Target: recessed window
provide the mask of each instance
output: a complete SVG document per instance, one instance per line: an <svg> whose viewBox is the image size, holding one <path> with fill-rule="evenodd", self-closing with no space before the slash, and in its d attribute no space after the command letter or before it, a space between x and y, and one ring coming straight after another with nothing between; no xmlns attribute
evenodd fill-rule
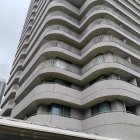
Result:
<svg viewBox="0 0 140 140"><path fill-rule="evenodd" d="M64 80L59 79L55 78L57 79L53 79L53 82L57 83L61 85L68 86L66 87L71 87L71 83Z"/></svg>
<svg viewBox="0 0 140 140"><path fill-rule="evenodd" d="M55 78L51 80L49 80L45 79L41 81L41 84L47 83L51 82L59 84L64 86L71 87L72 84L70 82L56 78Z"/></svg>
<svg viewBox="0 0 140 140"><path fill-rule="evenodd" d="M66 107L61 105L53 104L49 106L48 109L49 113L56 115L65 116L66 117L70 117L71 113L71 111L70 107Z"/></svg>
<svg viewBox="0 0 140 140"><path fill-rule="evenodd" d="M105 75L101 75L89 83L91 85L95 83L96 82L103 81L101 80L106 80L107 78L107 76Z"/></svg>
<svg viewBox="0 0 140 140"><path fill-rule="evenodd" d="M91 109L91 113L93 116L100 113L110 112L111 110L111 103L106 101L104 102L92 107Z"/></svg>
<svg viewBox="0 0 140 140"><path fill-rule="evenodd" d="M135 106L129 107L126 106L126 111L130 113L134 113L135 115L136 111L136 107Z"/></svg>

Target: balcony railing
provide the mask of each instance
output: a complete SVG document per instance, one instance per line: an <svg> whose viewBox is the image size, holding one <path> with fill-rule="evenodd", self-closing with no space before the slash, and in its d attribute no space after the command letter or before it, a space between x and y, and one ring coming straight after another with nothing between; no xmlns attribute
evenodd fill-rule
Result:
<svg viewBox="0 0 140 140"><path fill-rule="evenodd" d="M131 52L132 52L138 55L139 57L140 55L140 51L137 50L127 44L121 40L118 39L110 35L100 35L102 36L95 37L81 50L80 50L76 48L61 41L50 41L46 43L46 44L41 47L44 49L54 47L61 48L71 52L78 55L82 55L83 54L87 51L92 47L97 44L103 42L112 42L117 44L123 47Z"/></svg>
<svg viewBox="0 0 140 140"><path fill-rule="evenodd" d="M13 100L15 99L10 99L2 109L0 113L2 115L8 110L12 110L12 109L14 105L14 101Z"/></svg>
<svg viewBox="0 0 140 140"><path fill-rule="evenodd" d="M124 42L110 35L103 35L96 37L91 40L81 51L82 55L84 53L89 49L96 44L103 42L112 42L116 43L121 46L138 55L139 57L140 55L140 51L137 50L130 46Z"/></svg>
<svg viewBox="0 0 140 140"><path fill-rule="evenodd" d="M125 13L128 13L129 16L134 18L139 24L140 20L140 19L136 18L137 17L132 14L122 6L115 1L111 1L112 4L113 2L113 6L114 5L119 9Z"/></svg>
<svg viewBox="0 0 140 140"><path fill-rule="evenodd" d="M54 47L61 48L71 52L78 55L81 55L81 51L80 50L76 48L61 41L50 41L48 42L40 48L44 49Z"/></svg>
<svg viewBox="0 0 140 140"><path fill-rule="evenodd" d="M82 74L83 74L89 70L97 65L105 63L117 63L122 65L135 71L139 73L140 73L140 67L137 66L125 60L120 57L113 54L104 54L106 55L101 55L96 57L92 60L86 65L82 68Z"/></svg>
<svg viewBox="0 0 140 140"><path fill-rule="evenodd" d="M52 0L52 5L54 1L55 4L56 3L60 3L64 5L67 5L65 6L71 9L72 9L73 13L74 11L78 13L77 14L79 13L80 15L80 13L79 9L78 9L74 6L65 0Z"/></svg>
<svg viewBox="0 0 140 140"><path fill-rule="evenodd" d="M140 73L140 68L137 66L120 57L113 54L106 54L104 55L100 55L94 58L87 64L83 67L82 68L76 65L72 64L70 64L60 59L61 60L57 59L49 59L40 64L36 70L35 69L34 73L40 69L45 68L53 67L63 69L67 71L69 71L76 74L81 75L83 74L92 68L98 65L105 63L115 63L120 64L137 72Z"/></svg>
<svg viewBox="0 0 140 140"><path fill-rule="evenodd" d="M81 35L76 33L76 32L73 31L69 29L64 26L60 25L54 25L50 26L46 29L46 33L47 32L55 30L62 31L67 33L77 38L78 39L80 39L88 32L93 28L100 25L105 24L110 25L114 27L122 32L126 34L132 38L138 41L139 43L140 41L140 39L126 30L121 27L115 23L107 19L99 19L97 20L96 20L89 25L81 34Z"/></svg>
<svg viewBox="0 0 140 140"><path fill-rule="evenodd" d="M71 16L70 16L67 14L63 12L59 11L53 11L55 12L51 12L47 17L49 19L54 16L61 16L79 25L79 21L74 18Z"/></svg>
<svg viewBox="0 0 140 140"><path fill-rule="evenodd" d="M50 26L46 29L46 33L50 31L56 30L61 31L63 31L73 36L74 37L79 38L79 34L78 34L75 32L71 30L64 26L60 25L52 25Z"/></svg>
<svg viewBox="0 0 140 140"><path fill-rule="evenodd" d="M90 15L90 12L92 12L92 10L94 11L95 10L95 11L99 9L100 10L100 9L105 9L105 10L108 10L117 16L117 17L120 17L124 21L130 24L136 28L136 30L139 30L139 28L136 27L136 26L124 18L121 15L116 12L114 12L113 10L105 6L95 6L95 7L93 7L93 9L92 8L90 12L88 12L88 14L86 15L86 17ZM69 18L71 20L75 21L76 23L77 21L76 22L74 18L71 17L66 14L64 15L66 18ZM57 14L57 12L59 13L58 15L61 15L61 13L58 12L57 10L55 14ZM63 1L69 5L72 5L67 2ZM58 2L61 2L62 3L62 1L61 0L58 0ZM137 39L137 38L135 38L135 36L133 36L133 38ZM63 16L63 14L62 15ZM127 32L127 33L129 33ZM132 34L131 35L132 36ZM56 1L57 2L57 1ZM50 14L51 14L51 13ZM54 13L53 13L54 14ZM120 29L120 28L119 28ZM123 30L124 31L124 30Z"/></svg>
<svg viewBox="0 0 140 140"><path fill-rule="evenodd" d="M80 67L79 67L75 65L70 64L62 60L56 59L49 59L47 60L42 63L41 64L35 71L38 71L38 69L47 68L53 67L63 69L67 71L69 71L76 74L81 74L81 70Z"/></svg>
<svg viewBox="0 0 140 140"><path fill-rule="evenodd" d="M121 31L126 34L132 38L133 38L139 42L140 42L140 39L126 30L121 27L115 23L110 20L106 19L100 19L98 20L97 20L91 23L83 32L80 36L81 39L89 30L90 30L94 27L98 26L99 25L105 24L110 25Z"/></svg>
<svg viewBox="0 0 140 140"><path fill-rule="evenodd" d="M131 19L131 16L134 20L134 21L138 23L139 25L139 19L137 18L123 7L119 4L118 5L117 1L115 1L105 0L113 6L116 7L118 11L120 11L126 15ZM89 5L94 2L91 0L88 1L86 1L84 5L83 5L81 9L81 14L88 6Z"/></svg>
<svg viewBox="0 0 140 140"><path fill-rule="evenodd" d="M13 94L14 93L15 94L19 87L19 85L15 85L17 84L13 85L12 87L7 94L6 94L1 103L1 108L6 104L9 99L9 97L13 97L12 93Z"/></svg>
<svg viewBox="0 0 140 140"><path fill-rule="evenodd" d="M116 12L112 9L106 6L100 5L98 6L96 6L92 8L88 11L86 15L84 15L84 16L80 22L82 24L84 21L85 20L94 12L96 11L97 12L99 10L105 10L110 12L117 17L123 21L124 21L133 27L140 32L140 29L135 25L120 14L121 13Z"/></svg>

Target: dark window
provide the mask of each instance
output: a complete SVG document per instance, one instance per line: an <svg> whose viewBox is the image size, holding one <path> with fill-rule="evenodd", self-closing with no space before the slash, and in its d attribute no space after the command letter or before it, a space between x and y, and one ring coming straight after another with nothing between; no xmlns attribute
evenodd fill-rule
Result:
<svg viewBox="0 0 140 140"><path fill-rule="evenodd" d="M70 82L59 79L55 78L57 79L55 79L52 81L61 85L68 86L66 87L71 87L71 83Z"/></svg>
<svg viewBox="0 0 140 140"><path fill-rule="evenodd" d="M93 116L99 113L110 112L111 110L111 103L106 101L104 102L92 107L91 109L91 113Z"/></svg>
<svg viewBox="0 0 140 140"><path fill-rule="evenodd" d="M103 75L101 75L89 83L91 85L95 83L96 82L103 81L101 80L106 80L107 78L107 76Z"/></svg>
<svg viewBox="0 0 140 140"><path fill-rule="evenodd" d="M71 111L70 107L66 107L61 105L53 104L49 106L48 109L49 113L56 115L65 116L66 117L70 117L71 113Z"/></svg>
<svg viewBox="0 0 140 140"><path fill-rule="evenodd" d="M64 86L71 87L72 84L70 82L56 78L52 79L54 80L49 80L45 79L41 81L41 84L52 82L57 83Z"/></svg>
<svg viewBox="0 0 140 140"><path fill-rule="evenodd" d="M126 107L126 111L132 113L136 113L136 107L134 106L132 107Z"/></svg>

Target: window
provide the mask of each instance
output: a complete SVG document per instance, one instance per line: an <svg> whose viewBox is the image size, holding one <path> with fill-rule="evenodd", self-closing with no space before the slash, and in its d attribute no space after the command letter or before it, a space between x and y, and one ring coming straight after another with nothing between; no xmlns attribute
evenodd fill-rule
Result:
<svg viewBox="0 0 140 140"><path fill-rule="evenodd" d="M66 117L70 117L71 113L70 114L71 109L68 107L63 106L55 104L53 104L49 106L48 109L49 113L56 115L65 116Z"/></svg>
<svg viewBox="0 0 140 140"><path fill-rule="evenodd" d="M136 111L136 107L134 106L130 107L126 107L126 111L132 113L134 113L135 115Z"/></svg>
<svg viewBox="0 0 140 140"><path fill-rule="evenodd" d="M108 112L111 110L111 106L110 102L104 102L100 104L99 105L99 113Z"/></svg>
<svg viewBox="0 0 140 140"><path fill-rule="evenodd" d="M41 81L41 84L52 82L57 83L64 86L71 87L72 84L70 82L56 78L52 79L54 80L49 80L45 79Z"/></svg>
<svg viewBox="0 0 140 140"><path fill-rule="evenodd" d="M96 82L103 81L101 80L106 80L107 78L107 76L103 75L101 75L89 83L91 85L95 83Z"/></svg>
<svg viewBox="0 0 140 140"><path fill-rule="evenodd" d="M106 101L104 102L103 102L97 105L92 107L91 109L91 113L93 116L99 113L110 112L111 110L111 103Z"/></svg>
<svg viewBox="0 0 140 140"><path fill-rule="evenodd" d="M57 79L55 79L52 81L61 85L63 85L69 87L71 86L71 83L60 79L55 78Z"/></svg>
<svg viewBox="0 0 140 140"><path fill-rule="evenodd" d="M59 115L63 115L63 111L62 107L57 105L53 105L51 109L51 113L54 114Z"/></svg>

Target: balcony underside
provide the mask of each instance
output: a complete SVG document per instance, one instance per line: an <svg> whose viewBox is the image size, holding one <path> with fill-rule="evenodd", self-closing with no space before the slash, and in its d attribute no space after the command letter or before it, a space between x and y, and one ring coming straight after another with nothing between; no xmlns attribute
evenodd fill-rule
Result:
<svg viewBox="0 0 140 140"><path fill-rule="evenodd" d="M85 0L67 0L68 2L75 6L79 8L85 3Z"/></svg>

